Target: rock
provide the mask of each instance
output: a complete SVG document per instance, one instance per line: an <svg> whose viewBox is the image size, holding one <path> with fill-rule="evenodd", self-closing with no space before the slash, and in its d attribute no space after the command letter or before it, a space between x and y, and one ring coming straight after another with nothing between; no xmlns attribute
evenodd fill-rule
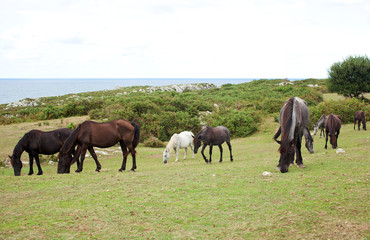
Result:
<svg viewBox="0 0 370 240"><path fill-rule="evenodd" d="M272 173L267 171L264 171L262 174L262 176L269 177L273 176L272 175Z"/></svg>
<svg viewBox="0 0 370 240"><path fill-rule="evenodd" d="M336 150L337 155L338 154L340 153L344 153L346 152L342 149L340 148Z"/></svg>

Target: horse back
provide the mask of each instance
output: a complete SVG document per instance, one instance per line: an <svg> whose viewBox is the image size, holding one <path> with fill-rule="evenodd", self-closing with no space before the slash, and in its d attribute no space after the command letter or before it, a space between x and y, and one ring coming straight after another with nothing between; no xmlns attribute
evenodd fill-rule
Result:
<svg viewBox="0 0 370 240"><path fill-rule="evenodd" d="M77 141L83 144L100 147L109 147L115 144L120 141L122 141L125 143L131 143L134 138L134 127L129 121L123 120L116 120L108 122L100 123L90 121L86 121L81 124L81 128L79 132L78 131Z"/></svg>

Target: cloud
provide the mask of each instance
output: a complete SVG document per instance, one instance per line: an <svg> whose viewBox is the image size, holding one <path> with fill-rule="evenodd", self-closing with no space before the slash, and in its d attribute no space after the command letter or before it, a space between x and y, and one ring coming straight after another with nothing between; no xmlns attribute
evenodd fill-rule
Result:
<svg viewBox="0 0 370 240"><path fill-rule="evenodd" d="M128 1L52 1L34 0L33 4L27 1L16 0L4 3L0 10L0 21L5 24L0 25L0 64L5 67L0 70L0 77L41 77L217 77L326 77L326 70L333 62L338 61L350 54L370 55L370 50L367 43L370 39L368 31L370 22L369 5L366 1L332 0L322 1L258 0L240 1L196 1L164 0L152 1L148 0ZM15 66L21 67L23 71L14 71Z"/></svg>

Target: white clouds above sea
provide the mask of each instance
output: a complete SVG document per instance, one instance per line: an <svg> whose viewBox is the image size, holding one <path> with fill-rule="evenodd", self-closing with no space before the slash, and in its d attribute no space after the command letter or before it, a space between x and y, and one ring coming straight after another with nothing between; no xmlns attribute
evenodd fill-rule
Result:
<svg viewBox="0 0 370 240"><path fill-rule="evenodd" d="M193 1L167 0L110 1L87 0L66 1L26 0L0 0L0 78L15 77L80 77L107 78L144 77L151 78L174 77L261 78L326 78L329 65L350 55L370 55L370 2L363 0L299 0L295 1L249 0L212 1L202 0Z"/></svg>

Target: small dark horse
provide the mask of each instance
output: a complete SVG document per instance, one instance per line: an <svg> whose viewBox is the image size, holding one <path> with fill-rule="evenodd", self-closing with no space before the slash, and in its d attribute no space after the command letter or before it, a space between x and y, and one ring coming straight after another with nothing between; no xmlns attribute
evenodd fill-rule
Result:
<svg viewBox="0 0 370 240"><path fill-rule="evenodd" d="M33 159L35 159L38 169L38 176L43 174L38 155L41 154L50 155L59 152L65 141L73 131L72 129L64 128L53 131L45 132L38 130L32 130L28 132L22 137L14 148L12 156L9 156L11 164L13 167L15 176L20 176L21 173L22 163L20 159L23 152L26 151L29 155L29 163L30 167L28 175L33 175Z"/></svg>
<svg viewBox="0 0 370 240"><path fill-rule="evenodd" d="M322 115L318 121L314 126L314 134L315 136L319 128L321 128L320 135L320 139L322 135L325 137L325 122L327 118L327 116L326 115Z"/></svg>
<svg viewBox="0 0 370 240"><path fill-rule="evenodd" d="M288 172L289 166L294 158L296 152L296 162L299 167L304 167L303 161L301 153L301 147L302 137L306 128L307 128L309 121L309 113L307 105L305 101L297 97L293 97L286 101L280 112L279 119L280 127L274 138L280 145L279 151L280 153L280 158L278 168L282 173ZM280 133L281 131L281 141L276 140Z"/></svg>
<svg viewBox="0 0 370 240"><path fill-rule="evenodd" d="M89 150L97 166L96 172L100 170L101 166L93 149L93 147L107 148L112 146L119 142L120 144L123 155L123 159L122 166L119 171L125 170L128 153L131 153L133 162L132 171L135 171L136 167L136 153L135 149L139 143L140 129L136 123L123 120L116 120L103 123L98 123L91 121L86 121L79 125L73 132L62 147L58 156L59 157L58 168L58 173L69 173L71 164L73 164L81 155L81 161L76 172L81 172L83 169L83 163L87 149ZM76 155L72 158L71 153L72 149L78 144Z"/></svg>
<svg viewBox="0 0 370 240"><path fill-rule="evenodd" d="M327 149L328 136L330 136L330 144L331 144L333 149L337 148L337 142L340 131L341 125L341 121L339 116L337 115L329 115L325 123L326 129L326 140L325 149Z"/></svg>
<svg viewBox="0 0 370 240"><path fill-rule="evenodd" d="M198 153L197 152L203 141L203 146L201 152L204 159L206 163L211 163L212 161L212 151L213 145L218 145L218 146L220 150L220 158L219 162L221 162L224 160L222 159L223 151L222 144L226 141L227 144L229 148L230 154L230 160L233 161L232 150L230 142L230 135L229 131L226 127L222 126L214 127L209 127L209 126L204 128L195 136L193 141L194 145L194 153ZM209 145L209 152L210 156L208 161L205 155L204 156L204 151L207 145Z"/></svg>
<svg viewBox="0 0 370 240"><path fill-rule="evenodd" d="M356 121L358 121L358 130L360 130L360 127L362 121L363 129L363 130L367 130L366 127L366 122L365 113L362 111L357 111L354 116L354 129L355 131Z"/></svg>

